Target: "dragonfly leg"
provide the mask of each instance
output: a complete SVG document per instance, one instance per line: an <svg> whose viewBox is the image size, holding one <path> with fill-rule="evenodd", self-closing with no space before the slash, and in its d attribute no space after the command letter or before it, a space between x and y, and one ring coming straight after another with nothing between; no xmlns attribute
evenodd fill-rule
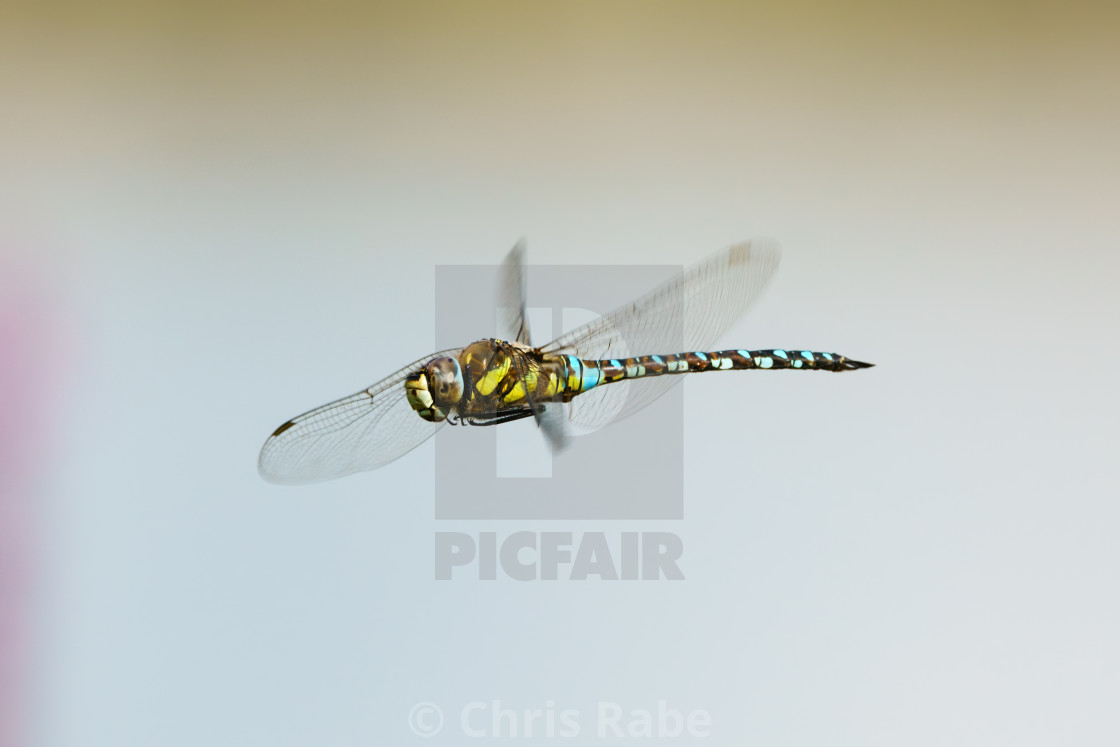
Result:
<svg viewBox="0 0 1120 747"><path fill-rule="evenodd" d="M469 417L462 421L468 424L475 426L487 426L500 424L510 422L532 416L534 414L530 408L523 410L517 410L486 415Z"/></svg>

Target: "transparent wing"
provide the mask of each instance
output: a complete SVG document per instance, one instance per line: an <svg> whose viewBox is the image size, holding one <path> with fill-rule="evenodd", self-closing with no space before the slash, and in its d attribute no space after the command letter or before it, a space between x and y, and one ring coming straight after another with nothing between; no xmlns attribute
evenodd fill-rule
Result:
<svg viewBox="0 0 1120 747"><path fill-rule="evenodd" d="M460 350L449 350L432 354L411 364L364 390L298 416L280 426L262 447L258 464L260 475L270 482L288 484L317 482L380 467L400 457L432 436L444 424L426 422L408 405L403 384L406 378L433 358L458 355Z"/></svg>
<svg viewBox="0 0 1120 747"><path fill-rule="evenodd" d="M526 242L522 238L511 250L504 261L499 282L499 339L512 340L530 346L530 332L525 310L525 260Z"/></svg>
<svg viewBox="0 0 1120 747"><path fill-rule="evenodd" d="M586 359L613 359L639 355L710 350L723 333L744 314L757 299L779 265L780 249L776 242L765 239L754 239L721 251L687 269L680 275L629 304L561 336L541 349L547 354L566 353ZM681 382L681 375L671 375L603 386L575 398L571 404L570 420L581 428L594 429L638 411Z"/></svg>

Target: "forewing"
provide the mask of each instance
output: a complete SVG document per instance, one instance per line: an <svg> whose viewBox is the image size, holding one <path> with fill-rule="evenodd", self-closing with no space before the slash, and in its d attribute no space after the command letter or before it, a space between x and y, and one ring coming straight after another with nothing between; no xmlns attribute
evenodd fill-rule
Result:
<svg viewBox="0 0 1120 747"><path fill-rule="evenodd" d="M400 457L432 436L443 424L424 421L408 404L404 388L405 379L434 358L447 356L456 357L460 350L449 350L430 355L411 364L364 390L298 416L280 426L266 442L261 451L258 464L260 475L270 482L288 484L318 482L380 467Z"/></svg>
<svg viewBox="0 0 1120 747"><path fill-rule="evenodd" d="M526 314L525 289L525 260L526 242L522 238L511 250L504 261L499 282L498 298L499 316L499 338L513 341L530 346L530 332Z"/></svg>
<svg viewBox="0 0 1120 747"><path fill-rule="evenodd" d="M779 265L780 249L776 242L765 239L754 239L718 252L633 302L561 336L541 349L548 354L567 353L586 359L618 359L638 355L710 350L727 329L744 315L757 299ZM681 375L666 375L599 387L572 400L570 420L581 428L594 429L638 411L681 382Z"/></svg>

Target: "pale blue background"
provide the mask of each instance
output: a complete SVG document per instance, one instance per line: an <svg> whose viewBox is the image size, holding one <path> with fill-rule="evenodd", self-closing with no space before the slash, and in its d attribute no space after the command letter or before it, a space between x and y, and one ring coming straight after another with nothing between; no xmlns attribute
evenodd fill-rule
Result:
<svg viewBox="0 0 1120 747"><path fill-rule="evenodd" d="M73 340L55 449L43 479L41 580L37 588L33 737L37 745L408 745L411 704L499 699L517 709L609 699L634 707L707 708L713 715L713 745L1100 744L1118 732L1117 459L1118 176L1115 20L1063 5L924 6L801 4L779 12L738 5L644 3L340 8L235 7L223 13L182 8L10 9L0 49L2 224L39 252ZM687 580L680 583L434 583L432 532L492 527L433 521L430 444L380 472L295 490L264 484L254 470L260 443L285 418L364 386L431 350L433 271L437 264L495 264L519 235L548 263L687 264L731 242L762 233L782 240L786 258L765 302L725 339L730 346L832 349L879 366L843 376L784 373L697 377L685 385L686 518L680 524ZM623 531L644 525L574 522L510 528Z"/></svg>

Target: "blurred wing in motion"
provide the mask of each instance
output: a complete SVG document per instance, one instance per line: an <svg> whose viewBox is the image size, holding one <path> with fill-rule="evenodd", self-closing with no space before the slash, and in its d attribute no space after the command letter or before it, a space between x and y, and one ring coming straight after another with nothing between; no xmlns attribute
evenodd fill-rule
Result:
<svg viewBox="0 0 1120 747"><path fill-rule="evenodd" d="M526 242L522 238L510 251L503 265L499 282L499 338L531 346L531 336L526 311L526 271L525 264ZM530 402L534 417L552 449L557 452L563 450L568 443L567 424L567 408L562 402ZM523 379L528 371L521 371Z"/></svg>
<svg viewBox="0 0 1120 747"><path fill-rule="evenodd" d="M530 332L526 314L525 293L525 258L526 242L521 238L510 251L503 264L499 281L498 299L499 319L499 339L513 341L530 346Z"/></svg>
<svg viewBox="0 0 1120 747"><path fill-rule="evenodd" d="M554 452L561 452L571 443L567 425L568 417L568 405L561 402L540 402L533 405L534 416L549 445Z"/></svg>
<svg viewBox="0 0 1120 747"><path fill-rule="evenodd" d="M432 436L444 424L425 421L409 406L403 385L409 375L422 368L435 357L457 357L461 350L455 349L431 354L403 368L365 390L307 412L281 425L263 445L257 466L263 478L273 483L296 484L322 481L381 467L410 451Z"/></svg>
<svg viewBox="0 0 1120 747"><path fill-rule="evenodd" d="M540 349L547 354L570 354L585 359L619 359L639 355L710 350L729 327L742 317L759 297L779 265L780 249L776 242L764 239L754 239L730 247L688 268L681 274L633 302L561 336ZM570 421L582 428L594 429L637 412L682 381L683 376L673 375L634 380L623 384L599 387L577 397L571 403Z"/></svg>

